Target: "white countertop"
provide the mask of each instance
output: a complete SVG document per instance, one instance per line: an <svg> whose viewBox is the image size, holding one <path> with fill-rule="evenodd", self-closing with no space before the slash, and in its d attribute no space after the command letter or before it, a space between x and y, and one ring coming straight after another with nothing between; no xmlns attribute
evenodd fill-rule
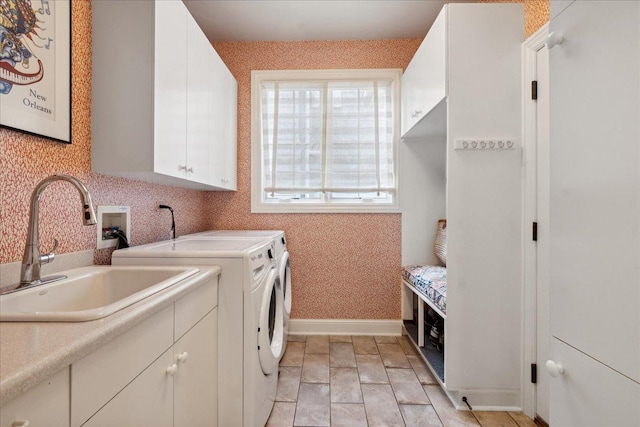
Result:
<svg viewBox="0 0 640 427"><path fill-rule="evenodd" d="M171 304L204 283L206 278L220 274L220 267L200 268L200 272L168 288L102 319L84 322L0 322L0 406L34 386L46 380L62 369L92 352L142 321Z"/></svg>

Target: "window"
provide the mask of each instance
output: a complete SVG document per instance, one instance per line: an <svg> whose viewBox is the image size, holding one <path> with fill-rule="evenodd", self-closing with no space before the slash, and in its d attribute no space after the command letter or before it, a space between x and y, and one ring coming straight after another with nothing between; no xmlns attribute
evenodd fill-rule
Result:
<svg viewBox="0 0 640 427"><path fill-rule="evenodd" d="M252 71L252 212L397 212L396 142L399 129L399 81L401 70L354 70Z"/></svg>

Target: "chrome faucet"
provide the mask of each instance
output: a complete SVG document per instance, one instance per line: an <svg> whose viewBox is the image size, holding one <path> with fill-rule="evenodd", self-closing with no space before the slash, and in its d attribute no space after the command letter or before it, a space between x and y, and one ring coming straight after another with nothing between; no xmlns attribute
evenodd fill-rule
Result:
<svg viewBox="0 0 640 427"><path fill-rule="evenodd" d="M31 195L28 233L22 263L20 284L17 289L47 283L65 278L65 276L60 275L41 278L41 265L49 263L53 261L55 257L55 251L58 245L58 240L54 238L54 246L50 253L41 256L39 249L38 222L40 197L45 188L51 183L55 181L66 181L73 185L78 191L83 203L83 221L84 225L92 225L96 224L96 217L90 193L82 182L76 178L69 175L62 175L52 175L44 179L37 184Z"/></svg>

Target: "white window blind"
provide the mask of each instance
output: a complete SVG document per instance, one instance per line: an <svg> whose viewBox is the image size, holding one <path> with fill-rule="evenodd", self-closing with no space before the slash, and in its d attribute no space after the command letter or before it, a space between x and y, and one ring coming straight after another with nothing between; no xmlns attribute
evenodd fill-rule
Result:
<svg viewBox="0 0 640 427"><path fill-rule="evenodd" d="M262 160L262 190L266 198L281 195L304 194L308 196L343 198L350 194L394 195L396 187L394 156L394 79L367 79L369 80L260 81Z"/></svg>

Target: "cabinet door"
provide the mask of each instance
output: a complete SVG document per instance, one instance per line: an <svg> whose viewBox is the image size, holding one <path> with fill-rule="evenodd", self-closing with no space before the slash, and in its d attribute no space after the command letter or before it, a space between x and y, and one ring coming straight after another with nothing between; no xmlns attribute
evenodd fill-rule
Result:
<svg viewBox="0 0 640 427"><path fill-rule="evenodd" d="M566 344L552 337L550 346L550 350L553 355L553 360L564 368L564 374L550 380L550 425L562 427L576 426L587 427L591 426L610 427L636 427L640 425L640 410L638 406L640 399L640 384L635 382ZM546 371L542 375L549 375Z"/></svg>
<svg viewBox="0 0 640 427"><path fill-rule="evenodd" d="M89 427L119 427L123 426L134 427L146 427L150 426L159 427L165 426L169 427L173 426L173 396L174 388L173 377L167 372L167 368L173 365L173 349L171 348L163 354L94 415L82 426Z"/></svg>
<svg viewBox="0 0 640 427"><path fill-rule="evenodd" d="M210 312L177 342L174 346L174 359L178 366L178 371L175 376L174 389L174 426L179 427L213 426L217 424L217 308Z"/></svg>
<svg viewBox="0 0 640 427"><path fill-rule="evenodd" d="M225 166L225 171L224 176L226 189L233 190L237 190L237 82L231 73L221 61L222 68L221 70L223 85L223 95L221 101L223 104L223 139L225 148L224 152Z"/></svg>
<svg viewBox="0 0 640 427"><path fill-rule="evenodd" d="M550 282L551 289L550 322L552 335L635 381L640 383L640 245L640 130L638 123L640 112L640 1L575 1L551 22L551 31L565 37L564 43L550 50ZM601 389L602 394L617 392ZM553 410L550 421L554 424Z"/></svg>
<svg viewBox="0 0 640 427"><path fill-rule="evenodd" d="M202 183L208 183L208 163L210 139L209 134L209 95L210 87L209 83L214 77L211 72L210 63L207 58L208 53L213 49L208 40L192 16L188 13L187 18L188 27L187 44L187 178Z"/></svg>
<svg viewBox="0 0 640 427"><path fill-rule="evenodd" d="M237 82L217 53L213 51L210 58L213 74L216 78L212 81L210 105L211 112L211 124L212 150L210 154L210 162L212 173L210 184L225 189L236 190L236 167L237 161L236 157L237 111Z"/></svg>
<svg viewBox="0 0 640 427"><path fill-rule="evenodd" d="M225 155L224 107L223 100L225 96L224 91L224 83L220 77L220 71L219 62L223 62L217 56L216 52L212 50L207 57L209 63L209 67L212 71L212 78L209 82L209 108L210 114L209 127L209 131L211 147L209 155L210 175L209 184L219 187L224 188L225 180Z"/></svg>
<svg viewBox="0 0 640 427"><path fill-rule="evenodd" d="M144 321L78 361L73 363L71 367L71 399L73 403L71 414L72 427L80 426L103 406L108 401L125 387L160 355L172 346L173 340L174 306L169 306Z"/></svg>
<svg viewBox="0 0 640 427"><path fill-rule="evenodd" d="M401 85L402 121L402 133L403 137L446 96L447 67L446 60L447 30L447 7L444 7L438 16L413 58L402 77Z"/></svg>
<svg viewBox="0 0 640 427"><path fill-rule="evenodd" d="M186 157L187 115L187 48L187 20L188 12L182 1L156 1L155 4L154 97L154 171L176 177L186 178L187 161Z"/></svg>
<svg viewBox="0 0 640 427"><path fill-rule="evenodd" d="M29 427L68 427L70 422L69 405L69 369L65 368L48 380L30 389L26 392L3 405L0 409L0 425L13 427L14 423L28 421Z"/></svg>

